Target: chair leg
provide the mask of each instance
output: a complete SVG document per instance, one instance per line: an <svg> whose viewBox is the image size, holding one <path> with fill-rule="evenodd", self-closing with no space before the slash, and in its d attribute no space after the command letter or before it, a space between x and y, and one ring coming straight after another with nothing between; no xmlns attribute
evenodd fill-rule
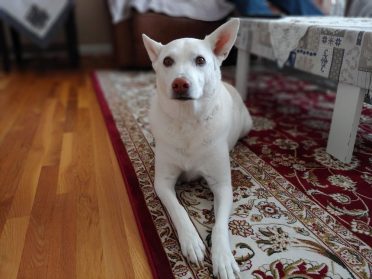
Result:
<svg viewBox="0 0 372 279"><path fill-rule="evenodd" d="M70 60L70 63L72 67L78 67L80 63L80 56L78 48L78 43L75 18L74 12L73 8L69 13L68 18L65 25L65 32L68 51L68 55Z"/></svg>
<svg viewBox="0 0 372 279"><path fill-rule="evenodd" d="M10 70L11 65L10 64L10 60L8 51L8 47L6 42L6 38L4 28L2 21L0 21L0 53L2 54L3 60L3 69L5 72L9 72Z"/></svg>
<svg viewBox="0 0 372 279"><path fill-rule="evenodd" d="M12 41L16 62L19 68L23 66L22 51L22 47L19 34L14 28L10 28L10 32Z"/></svg>

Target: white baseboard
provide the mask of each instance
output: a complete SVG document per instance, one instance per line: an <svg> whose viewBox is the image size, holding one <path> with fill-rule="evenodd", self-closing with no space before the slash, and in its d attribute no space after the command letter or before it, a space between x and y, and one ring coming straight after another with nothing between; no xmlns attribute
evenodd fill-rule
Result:
<svg viewBox="0 0 372 279"><path fill-rule="evenodd" d="M111 44L107 44L109 43L105 44L83 44L79 45L79 50L81 55L98 55L111 54L112 52L112 48Z"/></svg>

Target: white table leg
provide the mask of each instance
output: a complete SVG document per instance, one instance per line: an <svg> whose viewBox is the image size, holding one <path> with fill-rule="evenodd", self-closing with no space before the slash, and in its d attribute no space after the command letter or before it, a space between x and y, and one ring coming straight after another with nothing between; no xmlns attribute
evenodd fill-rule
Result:
<svg viewBox="0 0 372 279"><path fill-rule="evenodd" d="M250 59L250 53L249 51L238 48L237 64L235 77L236 79L236 88L240 94L243 100L245 100L247 95L247 81L249 73Z"/></svg>
<svg viewBox="0 0 372 279"><path fill-rule="evenodd" d="M331 126L327 146L327 152L344 163L349 163L351 160L355 142L357 130L359 124L361 112L365 94L368 91L355 86L342 83L338 84L336 99L333 113Z"/></svg>

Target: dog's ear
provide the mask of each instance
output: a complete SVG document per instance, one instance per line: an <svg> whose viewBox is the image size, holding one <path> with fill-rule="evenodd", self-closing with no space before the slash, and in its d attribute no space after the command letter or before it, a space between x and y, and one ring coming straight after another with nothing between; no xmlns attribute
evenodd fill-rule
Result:
<svg viewBox="0 0 372 279"><path fill-rule="evenodd" d="M220 62L220 63L227 58L228 55L236 39L240 23L239 19L234 18L230 20L226 23L222 25L212 33L205 38L210 44L213 51L216 56Z"/></svg>
<svg viewBox="0 0 372 279"><path fill-rule="evenodd" d="M159 54L163 45L160 43L153 40L144 34L142 34L143 42L149 56L149 57L153 64L154 63L158 57Z"/></svg>

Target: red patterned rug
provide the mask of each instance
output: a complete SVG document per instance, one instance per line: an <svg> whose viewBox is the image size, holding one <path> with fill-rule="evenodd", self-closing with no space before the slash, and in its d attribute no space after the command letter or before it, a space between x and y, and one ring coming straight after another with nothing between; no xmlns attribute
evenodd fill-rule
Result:
<svg viewBox="0 0 372 279"><path fill-rule="evenodd" d="M251 77L247 104L254 119L254 128L246 138L239 142L231 154L231 162L234 196L234 209L229 222L232 249L241 270L240 278L278 279L291 278L335 279L340 278L371 278L372 260L372 229L371 225L372 195L372 143L367 134L372 134L371 124L362 124L372 117L372 107L366 105L363 109L362 122L359 127L354 156L350 164L343 164L326 154L325 149L335 93L322 91L316 86L300 80L279 74L259 73ZM153 189L154 165L154 141L148 126L148 111L150 98L155 92L155 78L153 73L130 72L124 73L103 71L95 73L94 80L97 94L128 190L145 248L148 253L154 277L159 278L211 278L211 263L209 251L203 268L192 265L182 255L175 230ZM184 184L177 187L178 198L188 212L201 237L210 249L211 229L214 223L213 208L213 197L204 181L197 181L190 184Z"/></svg>

